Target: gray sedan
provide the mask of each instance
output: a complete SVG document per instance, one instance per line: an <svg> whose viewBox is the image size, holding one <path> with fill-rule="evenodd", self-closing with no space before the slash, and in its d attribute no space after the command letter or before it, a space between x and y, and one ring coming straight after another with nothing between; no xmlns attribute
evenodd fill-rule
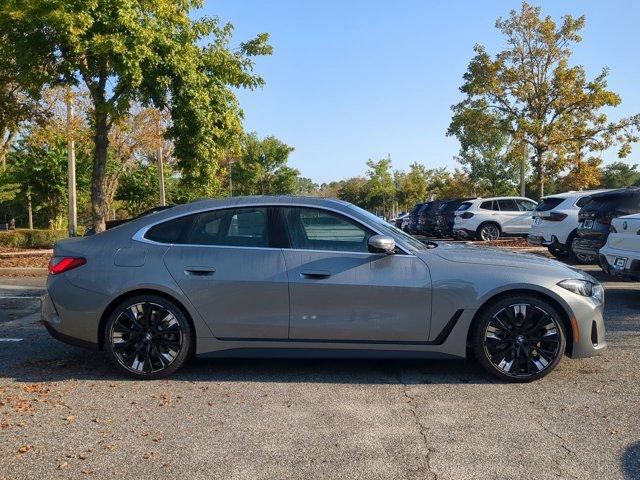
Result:
<svg viewBox="0 0 640 480"><path fill-rule="evenodd" d="M460 358L472 356L489 372L506 381L528 382L548 374L564 356L590 357L605 347L605 330L602 316L603 288L593 277L558 262L531 255L463 245L422 243L364 210L343 201L282 196L204 200L147 215L94 236L62 240L55 245L42 312L45 325L56 339L106 352L119 370L138 378L159 378L174 372L193 356L312 356L390 358Z"/></svg>

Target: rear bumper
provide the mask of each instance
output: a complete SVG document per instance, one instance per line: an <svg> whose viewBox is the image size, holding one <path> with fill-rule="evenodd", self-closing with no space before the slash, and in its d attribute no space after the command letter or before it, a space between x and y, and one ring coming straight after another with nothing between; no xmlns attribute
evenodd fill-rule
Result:
<svg viewBox="0 0 640 480"><path fill-rule="evenodd" d="M453 235L454 237L458 237L463 239L470 238L475 238L477 233L473 230L468 229L461 227L454 226L453 229Z"/></svg>
<svg viewBox="0 0 640 480"><path fill-rule="evenodd" d="M600 249L605 245L605 241L601 239L583 238L578 238L573 241L572 249L574 253L593 256L597 257Z"/></svg>
<svg viewBox="0 0 640 480"><path fill-rule="evenodd" d="M606 246L601 249L598 257L601 268L608 274L620 278L636 280L640 280L640 259L638 253L625 250L614 249L610 247ZM624 265L616 264L616 259L624 259Z"/></svg>

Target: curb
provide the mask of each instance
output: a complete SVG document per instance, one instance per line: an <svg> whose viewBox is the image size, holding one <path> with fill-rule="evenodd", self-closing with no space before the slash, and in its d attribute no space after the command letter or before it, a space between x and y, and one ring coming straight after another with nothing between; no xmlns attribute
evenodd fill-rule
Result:
<svg viewBox="0 0 640 480"><path fill-rule="evenodd" d="M53 255L53 249L42 249L38 250L26 250L11 252L0 252L0 258L12 258L25 256L46 255Z"/></svg>
<svg viewBox="0 0 640 480"><path fill-rule="evenodd" d="M48 276L48 268L30 267L2 267L0 270L0 276L10 277L11 276Z"/></svg>

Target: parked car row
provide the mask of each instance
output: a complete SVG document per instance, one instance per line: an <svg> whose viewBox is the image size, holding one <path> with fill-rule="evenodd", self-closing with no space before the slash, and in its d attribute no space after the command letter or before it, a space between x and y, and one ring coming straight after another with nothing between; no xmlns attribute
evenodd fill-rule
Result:
<svg viewBox="0 0 640 480"><path fill-rule="evenodd" d="M406 224L405 231L415 235L433 236L441 238L452 237L467 239L495 240L503 235L526 235L531 227L532 219L532 213L536 206L537 202L525 197L496 197L492 198L462 198L435 200L416 205L409 214L409 218Z"/></svg>
<svg viewBox="0 0 640 480"><path fill-rule="evenodd" d="M537 245L545 245L553 255L559 258L573 256L579 263L599 263L606 272L620 276L640 279L640 187L629 187L624 189L572 192L545 197L534 213L534 222L528 238L530 243Z"/></svg>

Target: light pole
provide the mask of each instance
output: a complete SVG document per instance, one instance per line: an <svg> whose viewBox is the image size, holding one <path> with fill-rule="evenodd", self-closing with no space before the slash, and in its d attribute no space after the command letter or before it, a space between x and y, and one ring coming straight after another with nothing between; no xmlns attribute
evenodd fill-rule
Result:
<svg viewBox="0 0 640 480"><path fill-rule="evenodd" d="M231 158L228 163L229 177L229 192L230 192L229 196L232 197L233 195L232 171L232 167L235 162L236 164L236 159Z"/></svg>
<svg viewBox="0 0 640 480"><path fill-rule="evenodd" d="M157 167L158 171L159 191L159 199L161 207L166 205L165 190L164 176L163 165L163 138L161 128L161 115L159 111L158 113L157 131L159 140L157 155Z"/></svg>
<svg viewBox="0 0 640 480"><path fill-rule="evenodd" d="M67 116L67 133L68 161L68 232L70 237L75 237L77 234L77 214L76 191L76 179L75 156L75 146L73 136L73 94L70 86L68 87L66 96Z"/></svg>

